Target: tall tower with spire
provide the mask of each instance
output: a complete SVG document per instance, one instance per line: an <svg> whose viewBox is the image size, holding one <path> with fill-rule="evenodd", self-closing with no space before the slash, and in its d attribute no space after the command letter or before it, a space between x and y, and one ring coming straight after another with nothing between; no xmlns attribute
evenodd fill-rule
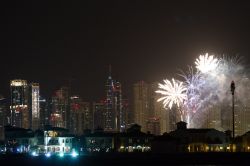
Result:
<svg viewBox="0 0 250 166"><path fill-rule="evenodd" d="M109 73L108 78L106 82L106 96L105 115L105 124L104 129L107 131L120 131L122 130L121 125L122 120L121 114L122 116L121 110L122 112L122 95L121 86L120 82L113 80L111 74L111 65L109 65Z"/></svg>

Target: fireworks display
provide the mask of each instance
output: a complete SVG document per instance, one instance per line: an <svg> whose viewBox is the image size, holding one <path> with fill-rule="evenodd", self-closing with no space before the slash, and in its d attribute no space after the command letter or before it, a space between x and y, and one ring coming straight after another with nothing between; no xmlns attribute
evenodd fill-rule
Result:
<svg viewBox="0 0 250 166"><path fill-rule="evenodd" d="M202 119L204 119L210 109L223 105L230 105L231 101L230 85L232 80L234 80L236 87L235 95L237 99L238 105L246 106L249 101L248 94L250 87L250 83L247 71L241 62L241 59L237 57L230 58L225 56L216 58L215 56L206 54L205 55L201 55L196 59L195 64L195 68L198 70L194 70L193 67L189 67L189 69L187 72L183 72L179 75L184 80L183 82L179 81L177 82L172 78L172 83L168 80L164 80L164 84L159 84L159 90L155 93L159 93L163 96L157 101L163 101L164 107L170 109L171 109L173 105L177 105L177 107L181 109L182 115L187 116L181 119L186 120L189 126L196 127L202 127Z"/></svg>
<svg viewBox="0 0 250 166"><path fill-rule="evenodd" d="M204 54L206 55L200 55L198 60L197 58L195 62L196 66L196 67L200 72L205 73L210 72L208 71L213 71L217 68L218 64L218 60L216 57L215 59L213 55L208 55L208 53Z"/></svg>
<svg viewBox="0 0 250 166"><path fill-rule="evenodd" d="M159 90L155 92L160 94L165 95L159 99L157 100L159 101L163 101L164 107L168 106L171 110L173 104L176 104L179 108L185 99L186 101L186 95L185 90L186 92L186 88L183 84L183 82L178 81L174 79L172 79L172 84L169 80L165 79L167 80L163 80L165 84L160 84L159 82L159 88L163 90Z"/></svg>

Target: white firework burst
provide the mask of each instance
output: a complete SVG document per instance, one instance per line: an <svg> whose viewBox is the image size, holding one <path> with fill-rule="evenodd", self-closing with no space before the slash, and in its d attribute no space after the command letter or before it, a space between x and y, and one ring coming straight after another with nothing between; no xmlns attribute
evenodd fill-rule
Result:
<svg viewBox="0 0 250 166"><path fill-rule="evenodd" d="M159 93L163 95L163 97L162 97L157 100L158 102L163 101L164 106L166 109L166 106L170 108L171 109L174 103L175 104L176 104L178 108L179 108L182 103L187 99L186 91L187 89L183 83L183 82L176 80L173 78L172 77L172 82L166 79L164 80L164 84L158 84L160 90L157 90L156 93Z"/></svg>
<svg viewBox="0 0 250 166"><path fill-rule="evenodd" d="M196 66L196 67L198 70L199 71L202 73L207 73L216 69L218 65L219 62L217 58L213 58L215 57L212 55L208 55L208 53L204 54L206 55L200 55L199 58L197 58L195 62Z"/></svg>

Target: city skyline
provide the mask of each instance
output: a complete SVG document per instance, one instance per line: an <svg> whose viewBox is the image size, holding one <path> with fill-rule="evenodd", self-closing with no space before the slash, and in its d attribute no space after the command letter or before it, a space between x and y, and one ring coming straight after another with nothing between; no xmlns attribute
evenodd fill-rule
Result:
<svg viewBox="0 0 250 166"><path fill-rule="evenodd" d="M250 146L250 3L246 1L216 0L190 0L186 1L168 0L135 0L131 1L125 0L39 1L2 1L0 8L1 14L0 41L0 162L4 165L92 165L202 165L237 165L245 163L249 166Z"/></svg>
<svg viewBox="0 0 250 166"><path fill-rule="evenodd" d="M8 81L14 79L24 79L40 83L41 94L48 97L54 90L71 80L74 90L88 100L96 100L105 95L103 84L106 80L109 65L113 65L113 74L124 86L124 95L130 95L129 89L132 89L132 84L140 80L152 82L172 77L178 69L185 68L187 64L191 64L197 56L206 52L218 55L227 54L244 56L248 65L250 51L249 46L249 6L242 2L234 3L226 1L214 2L209 1L192 3L188 2L146 2L142 3L138 1L133 3L125 2L104 2L88 1L84 3L62 2L58 3L40 3L36 2L24 4L14 3L4 5L3 26L1 26L1 52L2 57L0 65L5 72L2 76L0 84L2 88L0 94L8 95Z"/></svg>
<svg viewBox="0 0 250 166"><path fill-rule="evenodd" d="M84 102L101 104L104 100L104 115L100 115L101 105L96 105L96 114L91 115L105 118L96 122L106 130L120 130L127 125L123 121L128 118L123 109L131 111L135 122L142 126L142 131L146 132L149 128L155 133L162 133L168 129L173 130L178 118L169 113L179 110L182 120L195 127L211 126L218 129L223 125L229 128L229 114L222 124L221 112L223 103L230 107L231 97L227 92L231 81L235 80L237 85L236 92L237 104L242 101L246 111L249 94L244 90L248 87L249 69L249 61L248 54L250 54L248 35L248 28L250 24L247 19L248 7L241 3L226 3L222 1L215 4L207 1L206 3L182 3L185 7L176 2L166 3L131 3L127 2L105 3L88 2L87 4L75 4L61 2L60 4L42 4L37 7L35 3L24 6L17 6L13 5L6 11L5 24L8 28L2 39L9 41L2 45L2 52L6 51L0 64L6 72L2 75L0 83L1 89L0 93L8 100L10 100L12 125L27 128L31 125L27 122L30 117L36 124L31 128L37 128L41 123L45 124L48 119L53 126L68 128L77 133L76 127L81 121L71 125L70 97L77 95L80 99L74 101L76 105L85 105ZM39 122L39 96L45 99L41 106L45 110L46 99L50 106L51 112L41 114L42 118L48 114L47 120L43 119ZM24 81L23 86L9 86L9 81L16 79L39 84L32 86L30 90ZM81 116L88 119L90 105L85 109L75 109L73 120ZM163 102L165 108L169 106L168 118L160 119L163 109L161 103L155 104L157 99ZM167 94L174 94L159 97L155 93L157 84L164 80L166 85L158 84L162 95ZM166 90L172 86L168 80L172 79L173 86L180 84L180 92ZM245 126L237 125L239 134L247 129L247 122ZM200 122L199 118L210 119L206 124L195 124ZM123 108L123 99L127 100L131 108ZM88 120L85 126L93 125L92 121ZM242 123L245 119L239 118L236 123ZM194 65L198 70L194 73L193 69ZM171 110L173 104L178 106ZM233 8L235 12L228 12ZM203 111L207 111L206 118ZM19 111L19 106L24 111ZM238 82L244 78L244 82ZM33 94L27 94L31 90ZM19 97L14 94L25 96Z"/></svg>

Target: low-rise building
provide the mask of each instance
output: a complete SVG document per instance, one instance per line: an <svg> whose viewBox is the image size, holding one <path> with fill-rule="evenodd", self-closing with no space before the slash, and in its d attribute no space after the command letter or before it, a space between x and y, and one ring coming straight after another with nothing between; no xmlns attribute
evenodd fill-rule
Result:
<svg viewBox="0 0 250 166"><path fill-rule="evenodd" d="M120 133L117 139L116 145L118 153L119 152L149 152L151 149L151 140L152 140L154 136L152 134L146 133L141 132L141 126L135 124L128 129L127 128L127 132Z"/></svg>
<svg viewBox="0 0 250 166"><path fill-rule="evenodd" d="M237 151L246 152L250 152L250 131L247 132L243 135L242 136L237 138L236 142L237 144L235 145L239 145L237 147Z"/></svg>
<svg viewBox="0 0 250 166"><path fill-rule="evenodd" d="M151 149L153 153L173 153L177 152L177 150L178 140L174 138L167 133L162 134L164 135L158 136L157 136L152 140L151 145Z"/></svg>
<svg viewBox="0 0 250 166"><path fill-rule="evenodd" d="M8 126L6 126L5 129L5 137L6 151L12 153L27 153L31 152L42 153L70 153L74 150L73 147L73 140L74 136L68 133L68 130L62 128L47 126L45 126L44 130L38 130L34 132L32 130Z"/></svg>
<svg viewBox="0 0 250 166"><path fill-rule="evenodd" d="M44 129L43 134L43 138L41 139L40 140L38 146L39 153L70 153L73 149L73 140L74 136L70 134L68 130L63 128L47 126ZM41 136L39 137L41 138Z"/></svg>
<svg viewBox="0 0 250 166"><path fill-rule="evenodd" d="M226 135L226 133L219 131L215 129L199 129L187 128L187 123L183 122L178 122L177 125L177 130L173 131L169 133L170 135L171 136L179 140L179 150L181 151L194 152L224 152L230 149L227 148L230 147L230 140L229 136Z"/></svg>
<svg viewBox="0 0 250 166"><path fill-rule="evenodd" d="M89 133L84 135L82 139L83 147L85 149L89 152L146 152L150 151L150 143L153 138L153 134L148 134L141 132L141 126L140 126L136 124L127 129L127 131L122 133L112 132L105 132L101 129L97 130L96 129L94 133Z"/></svg>
<svg viewBox="0 0 250 166"><path fill-rule="evenodd" d="M233 147L231 143L230 142L230 136L223 132L219 131L215 129L199 129L187 128L187 123L183 122L178 122L177 125L177 129L164 136L160 136L159 138L154 140L152 144L152 148L155 152L164 151L168 151L166 152L170 151L165 149L167 148L172 149L174 153L175 152L222 152L233 151ZM173 147L174 144L177 147ZM160 146L161 144L165 146Z"/></svg>
<svg viewBox="0 0 250 166"><path fill-rule="evenodd" d="M5 136L6 152L13 153L28 153L30 150L30 148L36 145L37 141L34 136L34 132L32 130L28 129L21 128L9 126L5 126Z"/></svg>
<svg viewBox="0 0 250 166"><path fill-rule="evenodd" d="M99 128L94 131L94 133L90 133L90 132L84 134L83 138L82 136L83 149L84 149L88 152L109 152L114 151L115 147L115 143L116 133L104 132L103 129Z"/></svg>

